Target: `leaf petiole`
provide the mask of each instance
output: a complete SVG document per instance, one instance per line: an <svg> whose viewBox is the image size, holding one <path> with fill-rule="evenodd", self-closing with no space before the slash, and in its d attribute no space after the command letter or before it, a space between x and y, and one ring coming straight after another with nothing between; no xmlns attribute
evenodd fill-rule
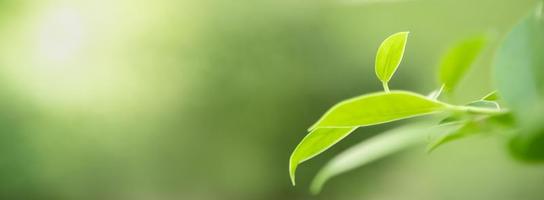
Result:
<svg viewBox="0 0 544 200"><path fill-rule="evenodd" d="M452 106L453 110L470 113L481 114L491 115L502 114L506 113L509 111L498 109L493 109L481 108L469 106Z"/></svg>
<svg viewBox="0 0 544 200"><path fill-rule="evenodd" d="M387 82L382 82L383 87L385 92L388 93L390 93L390 90Z"/></svg>

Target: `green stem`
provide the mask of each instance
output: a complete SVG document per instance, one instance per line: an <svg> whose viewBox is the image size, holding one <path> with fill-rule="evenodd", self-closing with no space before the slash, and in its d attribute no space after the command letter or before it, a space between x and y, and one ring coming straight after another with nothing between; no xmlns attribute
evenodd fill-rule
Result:
<svg viewBox="0 0 544 200"><path fill-rule="evenodd" d="M383 87L385 92L388 93L390 92L390 90L387 82L383 81L385 82L382 82Z"/></svg>
<svg viewBox="0 0 544 200"><path fill-rule="evenodd" d="M455 110L464 112L480 114L494 115L499 114L503 114L509 112L504 110L490 109L480 108L468 106L453 106L452 108Z"/></svg>

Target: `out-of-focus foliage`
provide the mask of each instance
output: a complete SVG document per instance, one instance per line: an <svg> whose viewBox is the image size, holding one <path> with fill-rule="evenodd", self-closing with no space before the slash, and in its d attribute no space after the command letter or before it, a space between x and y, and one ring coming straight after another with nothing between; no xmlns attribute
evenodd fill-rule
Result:
<svg viewBox="0 0 544 200"><path fill-rule="evenodd" d="M466 39L460 42L453 47L447 52L442 60L440 67L439 77L440 83L444 85L444 89L449 92L452 90L454 90L460 80L465 74L474 61L481 52L484 47L486 41L486 37L480 36L475 37Z"/></svg>
<svg viewBox="0 0 544 200"><path fill-rule="evenodd" d="M504 151L502 140L486 139L484 135L477 135L442 146L429 155L425 154L425 146L386 158L331 179L319 196L311 197L305 189L321 166L332 156L361 141L404 122L360 128L326 152L302 165L297 173L297 188L291 187L285 161L310 125L331 106L343 99L380 90L381 86L374 76L375 53L384 37L399 30L410 30L410 40L402 64L389 84L394 89L408 89L424 94L437 88L435 77L442 54L454 43L475 34L492 32L501 38L534 4L535 0L360 0L293 1L259 0L0 0L0 199L91 200L264 199L324 199L347 200L357 199L450 200L461 199L504 200L519 199L540 200L543 194L541 185L544 173L540 166L515 163ZM498 42L493 39L459 85L451 101L460 105L481 97L494 89L490 57Z"/></svg>
<svg viewBox="0 0 544 200"><path fill-rule="evenodd" d="M314 193L319 193L327 180L335 176L369 163L383 157L416 144L421 144L422 139L429 133L429 128L433 123L421 123L417 124L412 124L399 127L385 132L368 140L362 142L353 147L348 150L343 152L327 163L319 172L314 179L311 186L311 191ZM446 131L451 128L448 126L440 126L440 127L431 128L436 132Z"/></svg>
<svg viewBox="0 0 544 200"><path fill-rule="evenodd" d="M520 126L513 137L511 143L512 152L517 156L524 159L542 161L544 160L544 126L542 122L544 118L544 56L542 56L544 51L544 18L542 14L544 6L542 2L526 17L517 25L513 29L505 39L497 54L495 64L496 78L501 95L512 110L516 117Z"/></svg>

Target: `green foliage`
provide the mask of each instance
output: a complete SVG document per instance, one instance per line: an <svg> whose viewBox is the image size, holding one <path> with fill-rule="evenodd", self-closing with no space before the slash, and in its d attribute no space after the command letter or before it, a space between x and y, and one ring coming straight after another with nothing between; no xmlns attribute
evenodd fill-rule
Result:
<svg viewBox="0 0 544 200"><path fill-rule="evenodd" d="M494 101L500 100L498 99L500 98L497 91L494 91L490 93L483 97L481 100Z"/></svg>
<svg viewBox="0 0 544 200"><path fill-rule="evenodd" d="M298 165L303 162L319 154L329 148L348 135L357 128L318 128L310 132L299 144L296 148L291 156L290 161L290 168L289 166L291 180L293 185L296 185L295 178L295 172Z"/></svg>
<svg viewBox="0 0 544 200"><path fill-rule="evenodd" d="M440 146L448 142L465 137L471 134L478 133L478 128L476 123L472 121L468 121L470 122L457 122L446 124L441 125L444 126L452 126L452 124L454 128L450 130L446 130L442 135L434 139L428 144L427 148L427 152L431 152Z"/></svg>
<svg viewBox="0 0 544 200"><path fill-rule="evenodd" d="M389 91L388 83L391 78L400 64L403 57L404 52L409 32L400 32L390 36L383 41L378 49L375 62L375 71L377 76L382 83L386 92L390 92Z"/></svg>
<svg viewBox="0 0 544 200"><path fill-rule="evenodd" d="M346 100L336 105L324 114L322 118L315 123L310 129L321 128L354 127L368 126L416 116L428 114L449 108L449 105L425 97L414 93L402 91L394 91L389 93L380 92L361 96Z"/></svg>
<svg viewBox="0 0 544 200"><path fill-rule="evenodd" d="M426 148L429 153L445 144L468 136L486 133L505 136L510 140L510 148L517 157L527 160L544 160L544 125L540 122L544 117L544 57L540 55L544 50L544 20L540 10L528 17L515 27L498 50L494 68L498 89L465 105L455 105L438 100L442 91L451 92L467 72L486 44L486 38L482 36L474 37L463 40L448 50L440 64L439 79L442 85L426 97L412 92L404 91L389 91L388 82L401 62L408 33L401 32L388 37L381 45L377 53L375 66L376 74L382 83L385 91L360 96L340 102L329 110L309 129L310 133L302 140L291 155L289 171L294 185L295 171L299 164L325 151L359 127L379 124L424 115L429 115L430 120L419 123L405 125L378 135L342 152L334 158L318 173L311 186L311 191L317 194L328 180L337 175L369 163L375 160L423 142L426 135L430 134L432 139ZM502 104L504 100L506 107Z"/></svg>
<svg viewBox="0 0 544 200"><path fill-rule="evenodd" d="M518 133L513 136L510 147L513 154L517 157L525 160L534 161L544 161L544 127L541 120L544 116L544 58L541 53L544 52L544 20L542 16L542 2L535 12L531 13L515 26L505 39L496 56L495 65L495 74L498 88L501 93L501 97L512 111L519 123L519 128Z"/></svg>
<svg viewBox="0 0 544 200"><path fill-rule="evenodd" d="M378 159L414 145L422 143L423 140L429 130L429 126L433 124L427 122L423 123L419 123L406 125L385 132L362 142L343 152L327 163L319 172L316 176L311 185L311 189L312 193L318 193L322 188L326 181L335 176L371 162Z"/></svg>
<svg viewBox="0 0 544 200"><path fill-rule="evenodd" d="M486 37L482 36L478 36L462 40L457 44L446 53L440 65L439 80L444 86L445 91L453 91L458 83L468 70L469 68L480 53L485 45L486 41Z"/></svg>

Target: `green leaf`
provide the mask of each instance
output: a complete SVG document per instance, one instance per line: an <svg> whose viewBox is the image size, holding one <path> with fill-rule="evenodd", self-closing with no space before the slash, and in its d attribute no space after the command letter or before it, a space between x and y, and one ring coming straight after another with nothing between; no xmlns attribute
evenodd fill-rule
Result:
<svg viewBox="0 0 544 200"><path fill-rule="evenodd" d="M321 117L309 130L317 128L341 128L367 126L384 123L407 118L434 113L453 107L447 104L427 98L418 94L404 91L394 91L389 93L381 92L364 95L343 101L334 106Z"/></svg>
<svg viewBox="0 0 544 200"><path fill-rule="evenodd" d="M496 131L501 132L512 131L514 122L510 113L502 113L502 114L483 116L468 116L461 120L448 123L448 124L453 125L451 129L443 131L443 132L439 137L435 137L432 142L429 143L427 150L429 153L434 150L438 147L446 143L472 135L480 133L486 133Z"/></svg>
<svg viewBox="0 0 544 200"><path fill-rule="evenodd" d="M479 130L477 126L474 122L468 121L470 122L458 123L453 123L453 128L444 132L442 135L438 137L428 144L427 148L427 152L429 153L433 151L438 147L444 144L464 137L478 132L478 130Z"/></svg>
<svg viewBox="0 0 544 200"><path fill-rule="evenodd" d="M293 152L290 158L289 167L290 177L293 185L295 185L295 173L298 165L303 162L321 153L335 144L355 130L357 128L317 128L304 137L304 138L298 145Z"/></svg>
<svg viewBox="0 0 544 200"><path fill-rule="evenodd" d="M519 131L517 135L510 140L509 146L510 150L514 157L526 161L534 162L538 162L542 163L544 160L544 126L539 126L541 127L536 127L530 130L524 129Z"/></svg>
<svg viewBox="0 0 544 200"><path fill-rule="evenodd" d="M438 98L441 94L443 91L445 86L443 85L438 89L433 91L427 95L427 98L434 99L434 100L438 99Z"/></svg>
<svg viewBox="0 0 544 200"><path fill-rule="evenodd" d="M494 91L490 93L483 97L481 100L491 101L495 101L499 100L500 97L499 96L497 91Z"/></svg>
<svg viewBox="0 0 544 200"><path fill-rule="evenodd" d="M533 109L541 103L544 92L544 56L542 56L544 49L544 19L537 17L535 13L531 13L520 22L507 36L498 50L495 61L495 79L502 98L508 106L524 123L533 120L538 114L539 110Z"/></svg>
<svg viewBox="0 0 544 200"><path fill-rule="evenodd" d="M385 132L364 141L352 147L337 155L322 168L318 173L311 185L311 189L312 193L319 193L326 182L332 178L338 175L354 169L363 166L376 160L413 146L424 142L429 131L441 131L450 127L449 125L439 126L435 128L432 128L432 123L424 122L423 123L419 123L402 126Z"/></svg>
<svg viewBox="0 0 544 200"><path fill-rule="evenodd" d="M409 32L400 32L390 36L382 42L377 52L375 63L375 70L377 77L383 82L385 87L395 72L401 62L404 52Z"/></svg>
<svg viewBox="0 0 544 200"><path fill-rule="evenodd" d="M444 88L446 92L450 92L454 90L458 83L468 70L477 57L481 52L486 42L486 38L483 36L478 36L463 40L458 43L447 52L443 58L440 65L439 78L440 83L444 84Z"/></svg>
<svg viewBox="0 0 544 200"><path fill-rule="evenodd" d="M541 55L544 51L544 19L542 15L543 5L541 1L539 7L535 7L536 11L532 12L519 23L513 29L504 40L497 53L494 66L495 78L502 99L512 111L516 119L518 130L517 135L511 140L510 149L515 157L530 161L544 161L544 148L541 147L544 143L544 126L542 122L544 115L544 56Z"/></svg>

